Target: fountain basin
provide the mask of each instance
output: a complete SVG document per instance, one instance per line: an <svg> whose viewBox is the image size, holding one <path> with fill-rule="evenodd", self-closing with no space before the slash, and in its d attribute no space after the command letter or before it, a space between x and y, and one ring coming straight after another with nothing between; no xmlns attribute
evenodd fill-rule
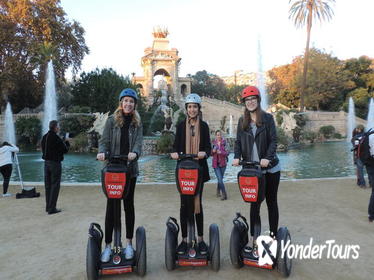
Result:
<svg viewBox="0 0 374 280"><path fill-rule="evenodd" d="M352 160L352 155L350 151L351 145L345 142L329 142L327 143L315 144L296 150L291 150L286 153L278 153L282 167L281 180L290 179L321 178L355 176L355 170ZM91 153L79 154L66 154L63 163L62 183L96 183L100 182L100 171L102 167L102 163L95 160L96 154ZM150 155L139 158L140 175L138 179L138 183L175 183L175 162L165 155ZM33 182L44 182L43 163L40 152L19 153L19 158L24 181ZM236 182L237 173L241 168L231 166L231 162L233 158L233 152L229 157L229 162L225 174L225 182ZM210 169L211 182L216 182L214 171L211 167L211 159L207 159ZM19 181L18 175L13 171L11 181Z"/></svg>

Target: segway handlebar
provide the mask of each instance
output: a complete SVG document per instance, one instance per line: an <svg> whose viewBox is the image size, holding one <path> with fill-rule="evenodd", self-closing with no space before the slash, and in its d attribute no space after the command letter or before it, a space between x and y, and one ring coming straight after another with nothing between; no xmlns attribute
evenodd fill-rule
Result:
<svg viewBox="0 0 374 280"><path fill-rule="evenodd" d="M248 167L259 167L261 168L260 162L256 161L247 161L241 160L240 162L239 160L239 165L240 165ZM268 166L265 168L271 168L272 166L273 165L269 162Z"/></svg>
<svg viewBox="0 0 374 280"><path fill-rule="evenodd" d="M260 162L256 161L248 161L240 160L239 163L239 165L246 166L260 166Z"/></svg>
<svg viewBox="0 0 374 280"><path fill-rule="evenodd" d="M178 160L189 159L195 159L199 156L196 154L178 154L179 157Z"/></svg>
<svg viewBox="0 0 374 280"><path fill-rule="evenodd" d="M108 160L109 162L114 161L120 161L118 160L127 161L128 159L128 155L115 155L111 156L109 152L105 152L104 160ZM97 157L96 160L98 160Z"/></svg>
<svg viewBox="0 0 374 280"><path fill-rule="evenodd" d="M107 159L110 161L113 160L128 160L128 156L126 155L113 155L115 156L111 156L104 158Z"/></svg>

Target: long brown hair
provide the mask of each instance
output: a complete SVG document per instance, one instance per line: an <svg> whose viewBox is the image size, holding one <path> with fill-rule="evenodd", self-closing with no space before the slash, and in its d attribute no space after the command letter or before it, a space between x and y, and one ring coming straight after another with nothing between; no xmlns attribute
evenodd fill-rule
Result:
<svg viewBox="0 0 374 280"><path fill-rule="evenodd" d="M242 124L242 128L243 130L247 129L252 121L250 113L250 112L245 105L243 120ZM262 125L263 123L263 118L262 120L263 114L263 112L261 108L260 102L258 99L258 105L255 111L256 117L256 126L258 127Z"/></svg>
<svg viewBox="0 0 374 280"><path fill-rule="evenodd" d="M122 108L121 101L120 101L118 106L114 113L114 116L115 122L118 127L122 127L124 124L123 112ZM136 109L134 108L133 112L131 114L132 118L131 123L136 127L140 126L141 122L140 116Z"/></svg>

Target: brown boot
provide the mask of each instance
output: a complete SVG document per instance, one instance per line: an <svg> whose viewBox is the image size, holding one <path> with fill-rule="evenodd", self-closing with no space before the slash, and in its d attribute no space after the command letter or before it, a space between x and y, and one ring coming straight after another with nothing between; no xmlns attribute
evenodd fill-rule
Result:
<svg viewBox="0 0 374 280"><path fill-rule="evenodd" d="M217 191L216 194L217 198L221 197L221 194L219 189L217 187Z"/></svg>

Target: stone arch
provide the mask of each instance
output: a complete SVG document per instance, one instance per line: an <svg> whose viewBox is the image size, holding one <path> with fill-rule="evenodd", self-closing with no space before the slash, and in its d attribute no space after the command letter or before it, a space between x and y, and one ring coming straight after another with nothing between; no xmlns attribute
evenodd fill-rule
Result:
<svg viewBox="0 0 374 280"><path fill-rule="evenodd" d="M156 71L155 72L153 76L162 75L168 77L170 77L170 75L168 71L163 68L161 68Z"/></svg>
<svg viewBox="0 0 374 280"><path fill-rule="evenodd" d="M187 85L186 84L182 84L180 88L180 92L183 97L185 97L187 90Z"/></svg>

